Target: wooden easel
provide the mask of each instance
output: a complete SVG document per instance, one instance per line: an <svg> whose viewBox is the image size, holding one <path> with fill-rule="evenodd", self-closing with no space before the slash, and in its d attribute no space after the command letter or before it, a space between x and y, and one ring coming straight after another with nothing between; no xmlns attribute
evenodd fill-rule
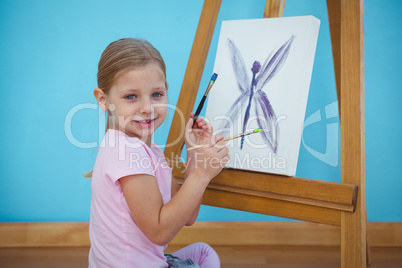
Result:
<svg viewBox="0 0 402 268"><path fill-rule="evenodd" d="M341 262L343 268L366 267L368 261L366 231L365 173L364 124L364 69L363 0L327 0L339 109L341 125L341 183L257 173L238 170L223 170L217 177L213 179L204 195L202 204L289 218L340 226L341 230ZM184 115L188 115L193 109L205 63L222 0L205 0L178 102L177 107ZM165 157L171 160L181 158L182 131L185 123L179 114L175 114L167 143L175 145L165 148ZM264 18L283 16L285 0L266 0ZM173 175L179 180L184 177L184 162L174 166Z"/></svg>

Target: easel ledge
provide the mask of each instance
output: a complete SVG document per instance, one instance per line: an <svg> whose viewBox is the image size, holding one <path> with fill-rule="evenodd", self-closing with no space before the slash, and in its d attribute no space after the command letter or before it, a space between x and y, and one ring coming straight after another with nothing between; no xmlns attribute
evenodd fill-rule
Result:
<svg viewBox="0 0 402 268"><path fill-rule="evenodd" d="M314 180L295 177L289 177L277 175L231 169L224 169L221 173L212 180L204 197L203 204L253 212L278 216L307 221L323 223L331 225L340 226L340 211L345 211L354 212L358 189L356 185ZM237 198L252 198L265 204L260 207L250 207L240 202L230 202L234 193ZM177 165L173 170L174 177L180 182L182 182L185 169L185 163L177 163ZM288 209L298 203L298 210Z"/></svg>

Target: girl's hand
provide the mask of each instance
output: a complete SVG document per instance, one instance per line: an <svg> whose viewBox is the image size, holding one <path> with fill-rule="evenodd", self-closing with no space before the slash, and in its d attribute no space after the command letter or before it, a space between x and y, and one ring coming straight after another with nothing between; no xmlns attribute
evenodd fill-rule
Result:
<svg viewBox="0 0 402 268"><path fill-rule="evenodd" d="M218 175L223 168L228 162L230 158L229 154L229 150L224 140L224 136L220 134L210 137L210 143L201 148L193 150L195 153L190 160L193 168L191 173L195 175L202 180L207 184L217 175Z"/></svg>
<svg viewBox="0 0 402 268"><path fill-rule="evenodd" d="M209 124L203 119L199 117L196 119L196 123L194 124L194 113L191 113L190 116L189 120L187 123L185 131L185 142L187 149L194 146L202 144L208 144L212 135L212 126Z"/></svg>
<svg viewBox="0 0 402 268"><path fill-rule="evenodd" d="M209 144L211 139L212 133L212 126L202 119L198 117L195 124L193 119L194 117L194 113L190 113L189 120L187 123L185 131L185 140L186 148L190 148L197 145L204 144ZM193 171L195 164L195 157L196 153L194 149L193 151L187 151L187 158L185 174L185 178ZM194 123L194 128L192 127Z"/></svg>
<svg viewBox="0 0 402 268"><path fill-rule="evenodd" d="M228 149L223 139L224 139L223 135L219 134L215 136L211 135L213 130L210 124L198 117L193 129L193 120L194 114L191 112L189 120L186 126L185 137L186 147L190 148L197 145L203 145L205 147L187 152L187 157L185 178L194 171L198 174L198 176L206 177L207 183L220 172L229 160Z"/></svg>

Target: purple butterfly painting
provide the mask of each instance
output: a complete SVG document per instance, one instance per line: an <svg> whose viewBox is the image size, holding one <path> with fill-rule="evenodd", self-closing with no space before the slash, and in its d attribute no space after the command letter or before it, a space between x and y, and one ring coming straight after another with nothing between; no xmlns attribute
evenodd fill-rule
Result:
<svg viewBox="0 0 402 268"><path fill-rule="evenodd" d="M235 120L242 120L242 126L243 132L246 132L247 125L249 121L251 108L254 106L258 126L261 130L262 137L264 141L274 153L278 153L279 129L275 112L266 93L262 90L268 83L281 69L285 63L295 37L293 34L292 36L275 51L275 50L269 55L262 66L259 61L255 61L251 67L252 78L250 83L249 72L246 67L242 56L234 41L227 39L227 43L235 76L236 76L237 84L241 94L236 100L227 113L229 119L222 128L227 129L231 122L235 122ZM242 112L246 106L244 118L239 119L239 108ZM242 149L244 144L244 138L242 136L240 148Z"/></svg>

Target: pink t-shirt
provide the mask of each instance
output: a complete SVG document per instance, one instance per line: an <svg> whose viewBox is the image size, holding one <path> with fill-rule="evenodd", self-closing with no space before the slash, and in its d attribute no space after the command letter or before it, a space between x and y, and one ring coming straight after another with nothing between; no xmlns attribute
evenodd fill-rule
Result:
<svg viewBox="0 0 402 268"><path fill-rule="evenodd" d="M119 179L125 176L137 174L147 174L155 176L164 204L171 200L171 180L172 173L166 162L162 151L157 145L152 144L151 148L137 138L130 137L121 131L108 129L98 153L92 176L92 193L89 230L91 245L89 256L89 267L95 268L110 267L116 267L120 268L127 267L168 267L164 253L166 246L159 246L151 242L141 231L132 217L121 187Z"/></svg>

